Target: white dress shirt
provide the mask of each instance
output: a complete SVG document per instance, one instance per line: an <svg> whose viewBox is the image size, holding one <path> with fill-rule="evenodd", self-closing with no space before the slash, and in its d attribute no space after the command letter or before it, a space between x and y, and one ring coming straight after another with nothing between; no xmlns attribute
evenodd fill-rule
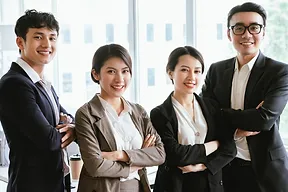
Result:
<svg viewBox="0 0 288 192"><path fill-rule="evenodd" d="M194 95L194 100L193 104L194 110L194 117L195 121L193 120L191 116L183 106L172 96L172 103L177 117L178 123L178 140L179 144L187 145L204 144L207 132L207 124L202 112L202 110Z"/></svg>
<svg viewBox="0 0 288 192"><path fill-rule="evenodd" d="M259 51L256 56L250 61L239 69L238 62L236 58L234 73L232 84L231 97L231 108L235 109L239 109L243 110L244 108L244 100L246 89L247 83L252 69L259 54ZM237 153L236 157L246 160L251 161L249 150L247 142L246 137L236 138L235 141L237 149Z"/></svg>
<svg viewBox="0 0 288 192"><path fill-rule="evenodd" d="M122 112L118 115L115 109L106 101L98 95L100 101L103 107L108 118L108 120L112 128L112 130L116 143L117 147L117 151L118 150L141 149L143 141L143 140L138 130L132 120L130 114L132 113L131 108L127 102L122 98L121 98L124 105L124 108ZM124 181L129 180L136 178L136 179L140 180L140 178L137 171L130 173L128 177L126 178L120 178L120 181Z"/></svg>

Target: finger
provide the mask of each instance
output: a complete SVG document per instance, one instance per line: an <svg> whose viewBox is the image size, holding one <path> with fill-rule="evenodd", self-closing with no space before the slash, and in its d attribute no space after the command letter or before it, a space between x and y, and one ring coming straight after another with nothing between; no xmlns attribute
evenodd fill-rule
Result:
<svg viewBox="0 0 288 192"><path fill-rule="evenodd" d="M68 139L60 145L62 146L60 147L64 148L68 146L68 145L74 140L70 138Z"/></svg>
<svg viewBox="0 0 288 192"><path fill-rule="evenodd" d="M147 142L149 140L150 136L150 134L149 134L145 137L144 142Z"/></svg>
<svg viewBox="0 0 288 192"><path fill-rule="evenodd" d="M67 125L59 129L60 134L61 133L66 132L68 132L69 128Z"/></svg>
<svg viewBox="0 0 288 192"><path fill-rule="evenodd" d="M263 105L264 101L263 101L261 102L260 102L256 108L257 109L258 109Z"/></svg>

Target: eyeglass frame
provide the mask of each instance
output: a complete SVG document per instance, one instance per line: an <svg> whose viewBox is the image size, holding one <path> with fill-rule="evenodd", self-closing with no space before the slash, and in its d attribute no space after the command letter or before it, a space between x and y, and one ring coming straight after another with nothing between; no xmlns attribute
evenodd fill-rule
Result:
<svg viewBox="0 0 288 192"><path fill-rule="evenodd" d="M246 30L248 30L248 32L252 35L256 34L260 34L262 30L262 27L264 30L265 26L266 25L257 23L253 23L248 26L243 25L245 24L236 24L232 26L229 27L229 29L231 29L234 35L241 35L245 34ZM234 26L243 26L245 28L242 34L235 34L234 30L232 30L236 27ZM258 33L252 33L250 32L249 27L254 26L252 25L256 25L260 26L260 29Z"/></svg>

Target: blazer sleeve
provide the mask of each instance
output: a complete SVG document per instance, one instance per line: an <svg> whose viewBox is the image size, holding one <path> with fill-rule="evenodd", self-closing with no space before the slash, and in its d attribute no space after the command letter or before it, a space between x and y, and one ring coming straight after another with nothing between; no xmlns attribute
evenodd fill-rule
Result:
<svg viewBox="0 0 288 192"><path fill-rule="evenodd" d="M164 144L166 155L167 164L170 166L186 166L186 165L202 163L204 164L207 162L206 153L205 149L204 144L186 145L179 144L177 138L177 133L174 134L173 128L169 120L166 118L164 116L159 109L160 108L155 108L151 111L150 115L153 126L155 127L161 138Z"/></svg>
<svg viewBox="0 0 288 192"><path fill-rule="evenodd" d="M35 95L35 87L32 83L19 78L12 78L7 81L3 81L1 86L0 101L0 111L3 118L1 121L5 121L10 117L9 121L16 121L20 123L15 123L15 126L20 126L16 129L36 145L39 149L51 151L61 150L61 135L56 128L51 125L43 114L39 106L36 101L37 99ZM10 130L11 132L14 130Z"/></svg>
<svg viewBox="0 0 288 192"><path fill-rule="evenodd" d="M79 146L85 169L91 177L106 177L115 178L124 177L128 177L130 171L130 167L127 163L116 162L109 160L105 159L101 156L101 152L98 139L93 129L93 126L90 120L89 115L86 108L81 108L77 110L75 117L75 128L77 140Z"/></svg>
<svg viewBox="0 0 288 192"><path fill-rule="evenodd" d="M129 164L142 167L152 166L156 166L164 163L165 159L165 152L163 144L160 137L157 133L153 126L147 113L141 106L137 104L137 107L140 112L139 112L141 124L140 123L141 128L140 128L143 132L144 139L148 134L152 135L153 133L156 137L155 146L146 148L130 150L125 150L130 159Z"/></svg>
<svg viewBox="0 0 288 192"><path fill-rule="evenodd" d="M264 104L258 109L254 108L242 110L226 109L222 109L222 113L223 119L229 120L233 126L247 131L268 131L272 128L274 123L279 117L284 109L288 99L288 65L282 65L278 73L274 75L274 77L271 82L268 90L264 98Z"/></svg>

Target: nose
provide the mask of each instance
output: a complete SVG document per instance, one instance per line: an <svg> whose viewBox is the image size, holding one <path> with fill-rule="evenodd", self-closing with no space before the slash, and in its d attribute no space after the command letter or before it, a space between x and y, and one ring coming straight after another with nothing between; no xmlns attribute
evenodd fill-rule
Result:
<svg viewBox="0 0 288 192"><path fill-rule="evenodd" d="M42 43L41 45L43 45L41 46L46 48L47 46L47 48L51 47L51 43L49 38L43 38Z"/></svg>
<svg viewBox="0 0 288 192"><path fill-rule="evenodd" d="M244 34L243 33L242 38L249 38L253 35L249 32L248 28L246 28Z"/></svg>
<svg viewBox="0 0 288 192"><path fill-rule="evenodd" d="M188 78L190 79L188 80L194 80L195 78L194 70L193 72L192 70L189 74Z"/></svg>
<svg viewBox="0 0 288 192"><path fill-rule="evenodd" d="M117 72L119 73L116 73L115 80L117 82L122 82L124 78L123 74L121 72Z"/></svg>

